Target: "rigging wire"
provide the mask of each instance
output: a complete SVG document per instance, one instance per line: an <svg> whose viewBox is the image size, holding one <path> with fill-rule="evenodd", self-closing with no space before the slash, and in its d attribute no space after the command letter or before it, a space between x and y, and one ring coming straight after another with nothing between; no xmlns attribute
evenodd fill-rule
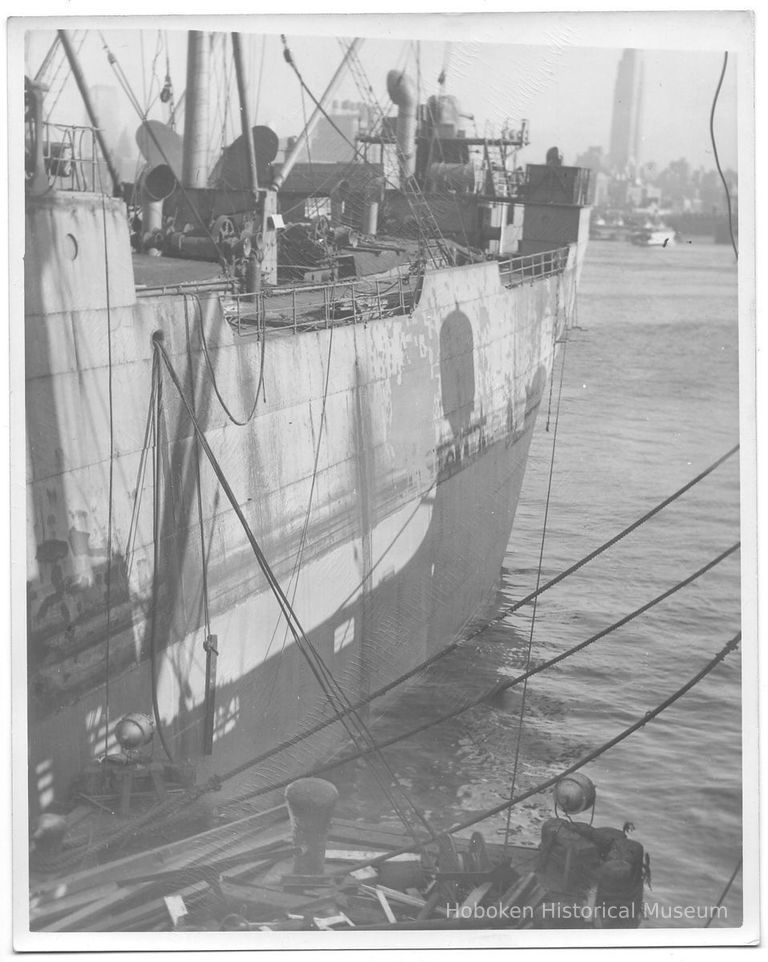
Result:
<svg viewBox="0 0 768 962"><path fill-rule="evenodd" d="M105 653L105 752L109 735L110 711L110 692L109 688L110 676L111 614L112 580L112 540L114 489L114 416L111 303L109 261L109 249L107 233L106 199L102 193L102 209L107 331L107 358L108 380L107 384L109 439L108 500L106 567L106 630Z"/></svg>
<svg viewBox="0 0 768 962"><path fill-rule="evenodd" d="M155 402L155 380L152 376L150 394L144 434L138 469L131 517L126 542L125 553L127 564L126 582L130 583L133 566L135 540L138 533L138 521L144 487L153 423L153 414Z"/></svg>
<svg viewBox="0 0 768 962"><path fill-rule="evenodd" d="M45 76L54 58L60 42L60 37L57 32L36 73L34 79L35 83L45 84Z"/></svg>
<svg viewBox="0 0 768 962"><path fill-rule="evenodd" d="M260 102L262 86L262 81L265 56L266 35L262 35L262 39L260 60L255 103L253 124L257 125Z"/></svg>
<svg viewBox="0 0 768 962"><path fill-rule="evenodd" d="M679 700L707 676L730 654L735 650L741 640L741 632L738 632L687 682L651 710L645 713L640 719L557 774L537 784L518 795L482 812L455 824L446 830L446 834L454 834L500 813L506 809L545 791L557 784L561 779L582 768L620 743L661 714ZM343 870L345 874L365 866L375 866L389 860L395 856L416 850L415 846L404 846L385 853L372 859L346 866Z"/></svg>
<svg viewBox="0 0 768 962"><path fill-rule="evenodd" d="M723 903L729 892L731 887L743 865L743 856L740 856L735 867L718 900L716 905L704 927L709 927L715 917L715 913Z"/></svg>
<svg viewBox="0 0 768 962"><path fill-rule="evenodd" d="M709 124L710 136L717 170L724 188L727 206L730 239L736 259L738 260L738 248L733 229L733 214L729 187L720 164L714 128L715 111L725 74L728 61L728 53L727 50L724 54L722 68L711 106Z"/></svg>
<svg viewBox="0 0 768 962"><path fill-rule="evenodd" d="M284 59L294 71L302 87L306 92L316 107L331 126L344 141L352 148L354 155L365 164L370 165L366 157L341 129L306 84L294 60L286 40L285 35L281 35L284 49ZM438 262L435 256L421 222L414 203L414 199L418 185L413 177L410 177L411 188L402 192L410 208L416 224L422 243L430 257L434 266L438 266ZM439 228L436 239L439 248L446 261L450 260L444 248L444 239L439 236ZM382 175L384 180L393 187L397 188L386 175Z"/></svg>
<svg viewBox="0 0 768 962"><path fill-rule="evenodd" d="M151 607L150 634L150 656L151 692L155 726L163 749L169 760L173 763L174 759L165 737L159 709L157 679L157 629L160 579L159 570L160 512L161 444L162 414L162 381L160 365L155 352L153 359L153 379L155 379L155 398L154 425L153 526L152 538L153 548L152 596Z"/></svg>
<svg viewBox="0 0 768 962"><path fill-rule="evenodd" d="M71 69L68 69L62 80L61 85L53 100L51 106L46 115L45 122L49 123L52 115L63 92L67 82L71 74ZM62 51L62 58L57 68L50 86L51 90L55 85L62 67L68 64L68 59ZM83 31L83 34L79 41L76 52L79 56L87 36L87 31Z"/></svg>
<svg viewBox="0 0 768 962"><path fill-rule="evenodd" d="M193 412L164 346L162 332L156 332L153 341L155 352L162 359L190 419L204 452L244 531L264 576L288 623L294 640L323 692L336 711L353 743L358 744L360 740L368 744L378 763L395 784L409 807L431 836L435 833L423 814L413 803L398 781L389 764L377 750L375 741L366 725L352 707L351 703L305 632L252 531L232 490ZM370 765L371 770L383 794L409 831L414 830L376 765Z"/></svg>
<svg viewBox="0 0 768 962"><path fill-rule="evenodd" d="M738 449L737 445L655 508L589 554L563 571L537 590L505 609L504 618L557 584L602 553L637 527L702 480L713 471ZM403 684L411 678L424 671L461 645L466 643L486 631L488 627L497 623L501 618L495 617L464 637L441 649L432 656L352 705L358 711ZM319 722L314 726L287 739L241 766L232 774L238 774L278 753L295 745L333 724L338 720L335 716ZM723 559L738 546L733 546L725 555L719 556L713 562L693 574L689 580L693 580ZM668 596L669 592L654 600L653 605ZM485 700L497 693L494 689L481 700ZM561 660L574 652L570 650L557 659ZM630 618L641 614L644 609L635 611ZM691 581L685 580L677 587L683 587ZM617 623L611 630L622 626ZM598 639L592 638L588 643Z"/></svg>
<svg viewBox="0 0 768 962"><path fill-rule="evenodd" d="M566 332L562 355L561 367L550 460L548 480L541 537L536 584L536 592L540 588L553 479L564 378L568 341ZM514 757L512 778L508 797L513 798L516 784L526 705L528 682L527 677L523 684ZM537 593L533 603L526 657L526 674L530 667L534 634L539 597ZM505 855L509 843L511 806L507 812L504 840L504 849ZM553 334L556 339L559 317L555 317ZM557 290L559 293L559 281Z"/></svg>
<svg viewBox="0 0 768 962"><path fill-rule="evenodd" d="M293 604L298 587L300 572L308 533L314 495L318 473L320 451L326 417L327 404L330 382L330 375L333 347L334 326L330 326L328 352L324 384L320 421L315 449L311 483L303 527L295 560L288 584L291 604ZM263 661L267 660L279 626L279 616L266 649ZM280 652L284 650L287 641L288 631L286 626ZM277 660L273 685L276 685L277 676L282 661Z"/></svg>
<svg viewBox="0 0 768 962"><path fill-rule="evenodd" d="M201 344L214 392L221 406L229 420L234 424L241 427L247 426L255 415L260 395L263 391L265 362L266 338L264 333L261 338L261 345L259 378L252 407L245 419L238 419L224 400L220 392L212 361L210 357L204 326L204 314L200 295L196 293L184 295L186 301L187 296L195 298L198 309L198 322Z"/></svg>
<svg viewBox="0 0 768 962"><path fill-rule="evenodd" d="M738 542L680 582L617 622L580 643L529 670L526 674L498 682L489 690L461 707L405 733L377 743L379 751L461 714L471 708L486 702L505 691L565 660L627 623L700 577L738 549ZM190 788L184 797L162 802L124 828L119 830L98 845L95 850L115 845L119 840L135 834L144 825L176 812L209 792L218 790L224 782L241 774L249 768L267 759L281 749L279 745L277 750L267 752L239 765L222 775L212 777L207 783ZM233 805L281 789L300 776L294 775L279 782L239 796L228 802ZM304 777L318 775L355 760L359 754L350 754L305 772ZM559 779L592 759L594 755L538 787L511 801L513 805L553 785ZM406 848L386 854L385 858L413 849ZM510 803L505 803L497 809L487 814L496 814ZM62 859L65 863L73 861L70 853ZM300 739L296 737L281 747L286 747ZM741 637L740 633L728 645L732 645ZM74 858L82 857L75 852ZM607 745L615 744L620 738Z"/></svg>
<svg viewBox="0 0 768 962"><path fill-rule="evenodd" d="M160 155L168 166L172 167L165 151L156 136L151 126L146 123L146 117L118 60L109 47L103 33L99 32L103 47L107 54L108 61L120 85L144 126L144 130L148 133ZM200 213L196 204L191 197L183 184L179 180L177 184L187 207L219 254L219 263L226 275L228 269L228 264L208 225Z"/></svg>
<svg viewBox="0 0 768 962"><path fill-rule="evenodd" d="M461 705L416 727L378 743L378 749L384 749L453 719L480 705L493 700L503 693L558 664L602 639L635 619L699 578L738 550L740 543L736 543L693 573L622 618L583 641L513 678L500 680L479 695L467 700ZM314 776L355 760L360 756L356 753L350 753L329 763L325 763L304 774ZM239 797L233 801L242 801L283 787L283 783L272 784ZM237 774L257 761L238 766ZM258 762L266 760L272 753L266 753L258 758ZM229 773L218 778L225 780L229 777Z"/></svg>
<svg viewBox="0 0 768 962"><path fill-rule="evenodd" d="M199 442L195 434L194 450L198 521L201 553L201 581L205 639L202 646L206 656L205 663L205 707L203 743L203 753L210 756L213 752L213 740L215 693L215 660L219 654L212 633L209 604L208 579L208 550L206 546L203 506ZM188 297L183 297L188 369L190 373L191 407L196 410L196 391L192 353L188 304Z"/></svg>

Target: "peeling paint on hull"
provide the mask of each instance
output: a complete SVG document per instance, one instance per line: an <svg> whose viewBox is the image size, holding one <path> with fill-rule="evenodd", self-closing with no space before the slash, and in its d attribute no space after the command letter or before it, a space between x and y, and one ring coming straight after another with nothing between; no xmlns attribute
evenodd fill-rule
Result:
<svg viewBox="0 0 768 962"><path fill-rule="evenodd" d="M139 472L149 398L153 332L163 330L168 352L243 511L310 639L353 701L395 678L453 640L492 597L512 526L536 414L552 367L556 335L573 311L581 250L573 245L565 272L506 289L493 262L428 273L413 315L295 334L269 333L264 341L239 335L225 322L219 295L134 298L127 232L119 206L108 200L40 198L29 206L27 232L28 613L31 801L33 808L47 805L105 745L106 577L110 572L109 728L127 711L151 709L151 684L146 617L151 606L153 478ZM324 710L317 684L287 633L234 513L204 459L200 463L203 539L200 532L193 428L166 377L161 488L157 688L162 720L174 752L195 762L199 777L226 769L308 726ZM206 552L212 631L219 637L213 757L202 757L205 664L201 569L202 546ZM248 426L233 425L220 404L203 354L202 331L220 395L239 418L252 407L263 363L263 395ZM107 559L110 352L113 417L112 559ZM287 771L317 759L318 741L274 763ZM86 240L107 227L109 312L104 252ZM77 259L67 261L66 235L77 237Z"/></svg>

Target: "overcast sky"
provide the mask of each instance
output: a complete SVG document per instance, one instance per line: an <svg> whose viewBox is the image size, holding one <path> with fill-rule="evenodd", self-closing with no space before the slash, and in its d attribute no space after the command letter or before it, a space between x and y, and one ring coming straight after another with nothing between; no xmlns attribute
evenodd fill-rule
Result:
<svg viewBox="0 0 768 962"><path fill-rule="evenodd" d="M555 19L537 34L517 28L519 15L509 15L495 31L451 31L451 41L421 41L419 45L423 96L436 92L438 73L446 66L446 91L459 97L464 113L473 114L479 134L508 120L516 127L521 117L530 120L531 144L520 160L540 161L550 145L559 145L567 163L592 144L608 147L616 68L624 46L636 46L650 35L629 28L613 30L614 46L591 46L572 31L558 30ZM661 166L684 156L694 167L714 168L709 133L709 111L723 60L719 49L656 49L644 43L645 91L642 161L654 160ZM156 95L166 75L166 53L177 97L185 86L185 36L181 30L161 30L145 19L146 30L114 29L115 20L103 25L103 35L143 107ZM298 134L313 105L303 101L297 79L283 59L279 34L251 34L247 43L252 116L258 101L257 122L271 125L281 137ZM400 16L397 23L380 18L360 49L360 59L380 103L388 105L385 82L387 70L398 65L416 76L416 43L402 37L387 39L393 33L407 34L407 16ZM335 36L316 36L311 18L295 18L285 24L289 45L307 84L319 97L341 58L342 50ZM722 164L737 166L736 81L737 56L732 54L718 103L716 129ZM76 47L84 36L80 58L89 85L118 85L95 23L73 23L70 28L89 26L88 34L79 29L74 36ZM214 115L213 147L221 135L230 48L222 41L213 79ZM54 36L50 29L28 32L25 47L26 71L35 73ZM58 98L54 119L64 121L80 108L71 78ZM119 125L134 131L138 120L126 97L120 92ZM361 100L354 78L346 75L334 99ZM658 14L658 36L670 43L664 14ZM238 133L236 115L229 113L228 136ZM532 44L513 41L536 35L550 42ZM149 114L163 119L168 115L158 102ZM55 97L66 71L51 79ZM711 30L707 46L717 46L717 30Z"/></svg>

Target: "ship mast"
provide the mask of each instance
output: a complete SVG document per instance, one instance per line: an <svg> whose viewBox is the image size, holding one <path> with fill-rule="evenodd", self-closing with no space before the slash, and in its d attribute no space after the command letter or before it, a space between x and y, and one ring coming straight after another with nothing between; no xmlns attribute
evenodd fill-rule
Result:
<svg viewBox="0 0 768 962"><path fill-rule="evenodd" d="M103 157L106 163L112 181L115 196L122 194L121 179L106 141L91 99L89 90L68 32L64 30L59 30L58 34L87 112Z"/></svg>
<svg viewBox="0 0 768 962"><path fill-rule="evenodd" d="M202 31L190 31L187 46L186 101L183 145L182 186L191 188L207 186L208 174L208 120L210 96L210 48L208 35Z"/></svg>
<svg viewBox="0 0 768 962"><path fill-rule="evenodd" d="M258 193L258 175L254 145L249 112L245 67L242 50L241 35L234 31L231 36L238 92L242 135L245 142L249 179L249 187L256 201Z"/></svg>
<svg viewBox="0 0 768 962"><path fill-rule="evenodd" d="M258 172L249 111L245 66L242 48L241 35L234 31L231 36L238 92L242 137L245 143L249 182L249 186L255 211L258 205L259 193ZM254 293L260 289L262 274L255 252L250 252L246 264L246 289ZM266 216L269 211L265 195L262 216L262 239L267 225ZM276 263L274 274L276 279Z"/></svg>

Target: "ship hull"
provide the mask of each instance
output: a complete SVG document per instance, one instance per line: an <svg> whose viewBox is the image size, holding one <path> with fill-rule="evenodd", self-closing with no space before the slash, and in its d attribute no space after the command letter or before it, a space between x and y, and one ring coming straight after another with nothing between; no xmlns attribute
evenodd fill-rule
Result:
<svg viewBox="0 0 768 962"><path fill-rule="evenodd" d="M293 608L310 644L351 701L363 700L459 637L467 624L487 613L510 535L535 419L552 367L557 337L573 310L582 250L573 244L563 271L505 287L494 262L427 273L416 305L409 314L319 330L244 336L227 323L220 295L135 298L127 240L118 205L47 198L31 206L27 227L28 622L30 803L34 811L62 802L75 776L107 750L114 750L114 724L128 711L151 711L154 693L164 737L176 761L191 761L198 781L226 772L332 714L325 695L290 632L234 511L195 439L195 427L166 375L157 449L144 443L153 367L153 333L162 331L168 355L244 518ZM339 723L248 771L239 781L258 787L310 767L344 734ZM206 685L206 609L217 646L215 686ZM242 427L232 422L221 402L241 419L261 388L253 417ZM107 238L107 256L86 244L97 226ZM205 715L213 717L213 749L206 754Z"/></svg>

